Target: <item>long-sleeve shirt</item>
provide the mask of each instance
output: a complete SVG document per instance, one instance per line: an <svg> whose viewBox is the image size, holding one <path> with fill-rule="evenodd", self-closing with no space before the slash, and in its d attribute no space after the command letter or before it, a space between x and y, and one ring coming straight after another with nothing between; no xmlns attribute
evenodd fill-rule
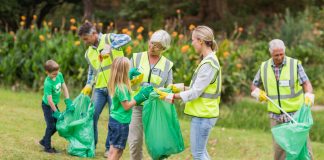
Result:
<svg viewBox="0 0 324 160"><path fill-rule="evenodd" d="M210 63L205 63L199 68L195 82L190 89L186 91L180 92L180 96L184 103L195 99L199 97L212 81L215 80L216 76L217 75L219 70L213 67L212 66ZM204 57L204 59L205 59L209 57L213 57L213 54L215 53L211 53Z"/></svg>
<svg viewBox="0 0 324 160"><path fill-rule="evenodd" d="M307 75L304 70L304 69L301 64L298 64L297 67L297 75L300 86L301 85L307 81L309 80ZM277 67L275 65L272 59L271 63L272 61L271 66L275 74L275 76L278 80L278 77L280 77L281 71L284 65L286 65L286 59L285 57L282 63L282 64ZM259 87L262 83L260 71L260 68L254 78L253 83L253 85Z"/></svg>
<svg viewBox="0 0 324 160"><path fill-rule="evenodd" d="M298 80L300 85L304 84L305 82L309 80L307 75L304 70L301 64L298 64L297 67L297 74ZM286 64L286 57L285 57L282 63L278 66L275 65L272 59L271 63L271 66L277 80L279 79L282 69ZM278 114L271 112L269 112L269 117L283 123L290 121L290 120L286 114L282 113L283 114ZM262 83L260 69L259 69L253 80L253 85L259 87ZM289 115L292 116L296 113L294 112L290 112Z"/></svg>
<svg viewBox="0 0 324 160"><path fill-rule="evenodd" d="M116 49L125 45L131 41L131 37L126 34L120 34L110 33L110 37L111 44L110 44L113 49ZM86 84L92 85L94 82L96 71L91 68L89 64L88 71L87 80ZM98 41L99 43L103 34L101 33L99 33L98 37ZM90 47L94 48L92 49L97 49L97 46L94 45Z"/></svg>

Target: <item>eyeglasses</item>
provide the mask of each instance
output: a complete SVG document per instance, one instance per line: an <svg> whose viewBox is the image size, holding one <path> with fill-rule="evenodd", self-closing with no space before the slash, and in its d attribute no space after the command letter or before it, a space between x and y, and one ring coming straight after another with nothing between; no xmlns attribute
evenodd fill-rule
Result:
<svg viewBox="0 0 324 160"><path fill-rule="evenodd" d="M150 42L150 44L151 44L153 48L161 49L162 50L166 48L164 47L160 44L161 43L156 42Z"/></svg>

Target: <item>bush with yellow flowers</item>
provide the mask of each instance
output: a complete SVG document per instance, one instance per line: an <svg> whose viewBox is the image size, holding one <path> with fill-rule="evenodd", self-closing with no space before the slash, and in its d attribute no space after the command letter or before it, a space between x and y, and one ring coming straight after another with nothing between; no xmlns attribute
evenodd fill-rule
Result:
<svg viewBox="0 0 324 160"><path fill-rule="evenodd" d="M73 32L75 28L71 29L71 31L59 32L55 32L53 27L51 28L52 24L48 22L44 22L42 28L37 28L34 23L28 29L21 28L15 33L11 32L8 34L0 34L0 40L5 43L0 44L0 62L1 60L0 69L0 76L3 83L8 85L19 84L27 88L32 88L36 90L42 89L43 81L46 76L43 65L47 59L54 59L60 66L60 71L64 73L66 81L71 85L78 87L83 86L86 78L86 74L82 68L85 68L86 64L84 58L85 46L80 41L77 35ZM24 16L20 19L24 20ZM78 75L82 74L82 76Z"/></svg>

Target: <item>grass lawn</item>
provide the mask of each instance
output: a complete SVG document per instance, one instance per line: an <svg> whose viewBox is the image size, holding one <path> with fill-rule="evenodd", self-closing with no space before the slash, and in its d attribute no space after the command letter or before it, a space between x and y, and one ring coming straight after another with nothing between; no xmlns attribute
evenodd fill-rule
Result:
<svg viewBox="0 0 324 160"><path fill-rule="evenodd" d="M58 154L48 154L42 151L42 149L38 142L43 136L45 129L45 123L41 107L41 93L27 92L14 92L0 88L0 159L78 159L80 158L71 156L66 153L67 141L63 138L59 137L57 133L55 135L52 139L53 146L61 152ZM272 150L271 133L258 130L234 129L214 127L211 133L208 144L208 149L212 159L241 159L251 160L256 159L268 160L272 159ZM96 152L96 159L103 159L105 138L106 140L108 113L106 108L102 113L99 122L99 141ZM192 159L190 155L189 133L190 131L190 122L186 120L180 120L182 132L185 143L185 151L176 155L171 156L169 159L179 160L188 159ZM312 142L315 159L324 159L324 144L322 143ZM128 148L126 148L124 153L122 159L129 159L129 155ZM144 149L144 159L150 159L146 149ZM63 109L63 102L60 102L60 108ZM157 131L162 128L157 127Z"/></svg>

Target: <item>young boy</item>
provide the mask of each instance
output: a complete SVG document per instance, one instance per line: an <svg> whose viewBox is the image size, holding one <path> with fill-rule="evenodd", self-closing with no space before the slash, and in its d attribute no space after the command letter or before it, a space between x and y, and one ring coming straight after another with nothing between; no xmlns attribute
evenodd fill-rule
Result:
<svg viewBox="0 0 324 160"><path fill-rule="evenodd" d="M59 65L53 60L48 60L45 64L45 69L47 76L44 82L44 94L42 98L42 108L44 115L44 116L46 123L46 127L45 134L42 140L38 142L44 147L44 151L48 153L57 153L56 149L51 147L51 137L56 131L56 124L57 120L63 119L63 115L62 114L59 110L57 106L60 100L61 89L62 87L65 98L64 102L69 107L72 101L69 99L69 95L68 90L61 72L59 72Z"/></svg>

